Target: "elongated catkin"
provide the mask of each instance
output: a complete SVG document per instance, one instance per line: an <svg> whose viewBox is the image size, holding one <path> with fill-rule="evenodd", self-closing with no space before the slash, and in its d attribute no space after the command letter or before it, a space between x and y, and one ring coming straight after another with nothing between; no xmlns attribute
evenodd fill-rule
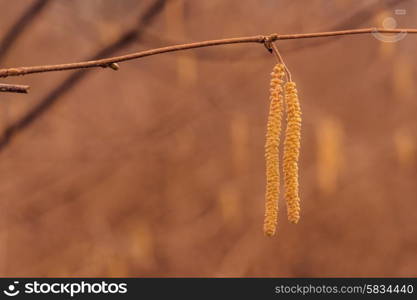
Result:
<svg viewBox="0 0 417 300"><path fill-rule="evenodd" d="M296 88L296 84L293 82L287 82L285 85L285 96L287 120L287 125L284 144L283 164L284 184L285 191L284 195L287 206L287 212L288 220L293 223L298 223L300 216L300 200L298 190L298 164L300 144L301 134L301 111Z"/></svg>
<svg viewBox="0 0 417 300"><path fill-rule="evenodd" d="M265 214L264 223L264 231L265 235L270 236L274 235L276 230L278 215L279 183L280 185L279 166L279 149L283 108L283 77L285 76L284 69L284 65L278 63L274 68L271 74L270 91L270 107L267 125L266 141L265 146L266 174Z"/></svg>

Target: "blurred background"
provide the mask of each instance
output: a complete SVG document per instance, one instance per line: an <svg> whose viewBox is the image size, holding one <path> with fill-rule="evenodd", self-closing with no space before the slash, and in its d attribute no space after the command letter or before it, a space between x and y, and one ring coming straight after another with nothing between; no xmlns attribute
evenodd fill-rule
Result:
<svg viewBox="0 0 417 300"><path fill-rule="evenodd" d="M5 83L28 84L31 88L29 95L0 93L0 276L378 276L417 276L417 167L416 36L410 35L395 43L382 42L371 35L360 35L306 40L288 40L277 43L297 83L303 114L302 145L299 171L302 215L298 225L287 223L284 201L280 201L280 217L277 237L268 238L263 235L265 172L263 147L269 103L268 96L270 73L276 61L261 44L228 45L153 56L120 64L120 70L100 69L47 73L1 79ZM416 28L417 2L409 0L265 1L118 0L70 1L55 0L11 1L1 0L0 39L0 68L72 62L123 54L185 42L273 33L301 33L391 25Z"/></svg>

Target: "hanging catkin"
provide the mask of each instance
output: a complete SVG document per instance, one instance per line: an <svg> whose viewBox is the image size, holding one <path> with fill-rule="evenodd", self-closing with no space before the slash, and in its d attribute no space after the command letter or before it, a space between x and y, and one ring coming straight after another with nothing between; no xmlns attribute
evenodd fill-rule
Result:
<svg viewBox="0 0 417 300"><path fill-rule="evenodd" d="M279 184L280 180L279 171L279 149L282 117L283 111L283 89L284 65L278 63L274 68L271 74L270 91L270 107L267 125L266 141L265 146L266 172L266 184L265 207L264 232L266 236L271 236L275 234L277 222L278 214Z"/></svg>
<svg viewBox="0 0 417 300"><path fill-rule="evenodd" d="M300 213L300 201L298 191L298 163L301 134L300 135L301 128L301 112L295 82L287 82L285 85L285 99L286 103L287 125L284 144L283 164L284 182L285 193L284 194L287 206L287 210L288 220L293 223L297 223L299 221Z"/></svg>

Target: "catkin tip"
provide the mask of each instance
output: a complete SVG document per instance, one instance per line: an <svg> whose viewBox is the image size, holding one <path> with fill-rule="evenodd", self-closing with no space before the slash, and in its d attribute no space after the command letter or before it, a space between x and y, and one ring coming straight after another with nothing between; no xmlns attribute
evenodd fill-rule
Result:
<svg viewBox="0 0 417 300"><path fill-rule="evenodd" d="M264 228L264 232L265 236L270 237L274 236L275 234L275 230L265 229Z"/></svg>

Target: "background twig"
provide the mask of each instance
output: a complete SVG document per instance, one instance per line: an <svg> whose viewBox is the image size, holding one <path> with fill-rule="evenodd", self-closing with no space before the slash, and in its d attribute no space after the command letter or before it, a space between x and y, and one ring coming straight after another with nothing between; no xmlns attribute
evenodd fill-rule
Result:
<svg viewBox="0 0 417 300"><path fill-rule="evenodd" d="M43 10L46 6L50 0L38 0L33 3L11 27L9 31L8 31L0 42L0 62L11 48L13 44L21 35L24 31L32 22Z"/></svg>
<svg viewBox="0 0 417 300"><path fill-rule="evenodd" d="M26 128L41 115L53 106L59 99L63 95L69 91L79 83L87 74L89 70L87 69L81 69L71 74L66 78L55 88L37 102L38 103L16 121L5 128L1 137L0 138L0 150L2 150L10 141L15 135ZM95 60L112 54L118 51L132 42L137 41L141 38L146 27L161 13L166 1L164 0L157 0L142 14L138 17L138 23L121 34L117 40L111 44L97 51L90 59Z"/></svg>

